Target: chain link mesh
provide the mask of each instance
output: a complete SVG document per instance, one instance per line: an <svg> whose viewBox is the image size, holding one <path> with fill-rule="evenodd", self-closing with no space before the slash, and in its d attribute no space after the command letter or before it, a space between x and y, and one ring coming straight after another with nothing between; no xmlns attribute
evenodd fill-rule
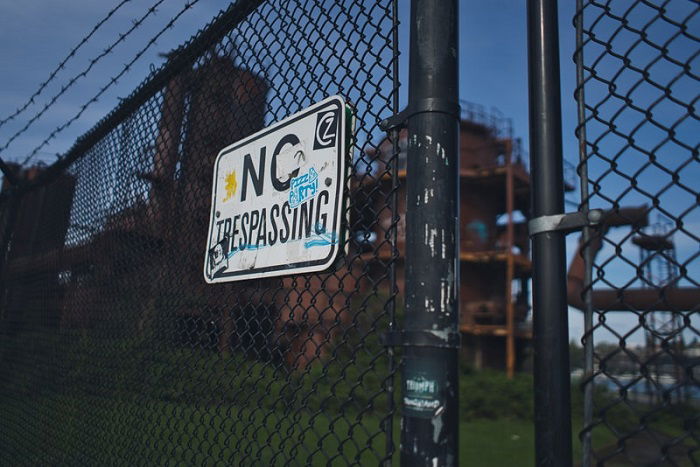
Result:
<svg viewBox="0 0 700 467"><path fill-rule="evenodd" d="M700 338L700 199L698 189L700 120L697 111L700 64L700 8L695 1L674 0L621 2L580 0L575 20L578 32L577 49L579 124L577 132L581 145L582 209L602 209L606 212L601 228L586 232L569 270L569 302L582 310L588 321L582 341L591 354L582 385L587 397L583 427L584 465L697 465L700 461Z"/></svg>
<svg viewBox="0 0 700 467"><path fill-rule="evenodd" d="M21 178L38 186L27 192L4 186L0 217L3 252L0 319L0 465L198 464L217 465L374 465L391 460L394 364L392 354L381 345L379 335L393 324L396 294L393 266L396 258L396 178L392 167L397 151L378 150L385 137L377 123L397 111L397 19L392 2L282 1L238 2L185 46L172 51L168 61L94 131L78 142L62 163L65 169L22 168ZM332 271L215 285L205 285L202 275L215 155L224 147L336 93L352 104L357 119L346 190L350 195L346 208L347 252Z"/></svg>

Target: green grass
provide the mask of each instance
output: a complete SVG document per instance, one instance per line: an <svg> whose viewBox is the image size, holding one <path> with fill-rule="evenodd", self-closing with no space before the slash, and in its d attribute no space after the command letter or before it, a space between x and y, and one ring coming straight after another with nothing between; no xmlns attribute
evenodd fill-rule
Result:
<svg viewBox="0 0 700 467"><path fill-rule="evenodd" d="M525 466L534 465L534 429L531 421L498 419L499 420L476 419L476 420L460 422L460 464L467 466Z"/></svg>
<svg viewBox="0 0 700 467"><path fill-rule="evenodd" d="M239 356L155 346L141 341L94 339L81 335L46 335L26 335L14 342L0 341L0 462L9 465L105 465L105 459L115 464L224 465L325 465L342 464L341 457L363 465L378 465L385 450L386 439L381 426L381 415L387 413L387 399L380 389L387 367L369 345L354 353L348 348L338 348L336 358L299 373ZM491 371L475 372L463 367L460 382L460 464L481 466L534 465L534 438L532 376L520 374L510 381L501 373ZM672 407L644 420L654 431L677 437L689 429L684 423L697 419L697 409ZM622 404L609 408L605 419L618 430L629 431L640 424L639 416ZM574 421L572 442L575 462L582 456L578 437L582 399L574 388L573 407ZM596 450L615 444L617 437L605 426L593 430L593 443ZM614 400L608 393L596 393L597 407ZM393 424L395 446L399 440L399 424L396 418Z"/></svg>
<svg viewBox="0 0 700 467"><path fill-rule="evenodd" d="M379 431L379 420L370 416L363 420L363 429L351 430L347 421L333 420L324 415L312 416L304 414L292 420L283 412L267 412L248 408L224 407L194 407L186 404L150 402L145 406L133 402L115 401L92 397L63 397L28 398L22 404L2 398L4 421L1 431L4 455L10 454L10 463L37 465L70 465L103 463L106 458L117 464L126 461L151 464L186 465L198 464L215 465L288 465L298 459L316 465L326 465L334 454L358 461L360 465L376 465L379 459L376 454L383 451L384 438L370 439L366 434ZM534 431L531 422L520 420L480 420L460 422L461 465L533 465ZM20 433L8 433L8 427L24 427ZM399 426L394 423L395 443L399 438ZM35 443L39 443L44 449L35 450ZM352 438L341 445L338 440Z"/></svg>
<svg viewBox="0 0 700 467"><path fill-rule="evenodd" d="M297 462L302 464L323 465L333 464L334 455L353 460L362 465L378 465L386 440L380 434L380 420L372 415L364 416L359 426L353 416L334 414L262 409L221 404L205 406L175 402L154 401L149 399L129 401L89 396L60 396L0 398L3 422L0 427L0 450L7 465L104 465L105 459L115 464L128 463L182 465L293 465ZM519 419L462 419L460 423L460 465L498 466L511 465L525 466L534 465L534 426L532 421ZM614 444L615 438L611 432L594 431L594 445L600 447ZM581 446L575 433L572 440L575 461L581 458ZM395 419L394 440L398 446L399 426Z"/></svg>
<svg viewBox="0 0 700 467"><path fill-rule="evenodd" d="M380 431L379 420L372 416L364 416L361 427L352 427L353 417L335 417L322 413L289 413L228 405L204 406L173 402L112 400L98 397L59 396L18 399L0 398L4 421L0 434L0 446L13 463L25 461L33 465L58 465L95 464L109 458L116 464L126 461L153 464L186 465L197 464L224 465L231 461L239 465L288 465L295 460L308 461L314 465L327 465L333 455L342 455L363 465L376 465L386 442L382 436L370 437ZM515 419L476 419L460 421L460 465L500 466L505 465L534 465L534 427L532 421ZM597 446L611 443L615 440L610 434L607 439L597 436ZM575 459L580 458L580 445L574 436ZM399 425L394 422L394 438L397 445L399 440ZM9 427L23 427L22 432L10 433ZM43 448L37 451L35 443L39 443Z"/></svg>
<svg viewBox="0 0 700 467"><path fill-rule="evenodd" d="M223 405L205 407L185 404L148 401L146 405L135 402L108 400L95 397L74 397L60 396L17 400L1 399L3 422L0 432L0 446L6 465L104 465L105 459L115 464L220 465L290 465L303 458L303 464L326 465L336 456L352 459L362 465L377 465L385 440L369 434L379 432L379 420L371 416L363 420L361 427L352 427L352 420L320 413L295 413L293 417L282 411L268 411L250 407L238 407ZM21 426L21 431L10 430Z"/></svg>
<svg viewBox="0 0 700 467"><path fill-rule="evenodd" d="M460 421L460 464L467 466L533 466L535 459L534 451L535 441L534 423L529 420L507 419L476 419ZM578 438L579 421L574 421L574 427L572 437L573 458L575 463L581 458L582 451L581 444ZM594 446L605 446L615 442L615 437L611 434L599 431L594 434Z"/></svg>

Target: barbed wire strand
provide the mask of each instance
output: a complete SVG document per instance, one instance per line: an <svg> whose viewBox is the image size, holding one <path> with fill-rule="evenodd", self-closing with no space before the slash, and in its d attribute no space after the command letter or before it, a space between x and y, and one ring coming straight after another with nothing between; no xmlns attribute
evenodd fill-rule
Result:
<svg viewBox="0 0 700 467"><path fill-rule="evenodd" d="M22 163L24 167L45 145L59 133L69 126L82 115L89 105L97 101L102 94L110 87L118 81L131 67L168 29L172 28L176 21L187 11L199 2L199 0L192 0L184 4L186 5L154 36L148 42L134 57L134 58L125 65L120 72L116 75L96 94L82 106L76 115L52 131L47 138L46 138L28 154Z"/></svg>
<svg viewBox="0 0 700 467"><path fill-rule="evenodd" d="M87 43L100 27L106 23L120 8L132 0L123 0L110 11L107 15L97 23L87 35L66 55L55 69L51 72L46 80L40 84L38 89L19 107L11 114L0 120L0 129L8 122L14 119L27 109L43 91L48 85L55 78L59 71L63 69L69 60L74 57L80 48Z"/></svg>
<svg viewBox="0 0 700 467"><path fill-rule="evenodd" d="M119 104L93 127L77 139L68 151L62 154L35 178L30 181L26 180L12 189L0 192L0 204L10 197L19 193L27 192L49 183L57 177L88 150L133 112L163 87L171 77L190 65L193 60L211 48L211 44L220 41L226 32L232 29L266 0L241 0L230 4L226 10L221 10L207 26L183 44L169 52L167 61L157 69L152 69L151 73L129 96L121 100Z"/></svg>
<svg viewBox="0 0 700 467"><path fill-rule="evenodd" d="M35 114L21 129L14 133L0 149L0 153L4 152L17 138L23 134L39 119L45 114L48 109L54 105L57 100L81 78L87 76L97 62L110 53L135 30L151 15L155 13L157 9L165 0L159 0L151 6L143 16L136 20L132 21L132 27L125 32L120 34L118 39L107 47L96 57L92 59L87 67L79 73L71 78L68 83L62 86L60 91L49 100L40 111Z"/></svg>

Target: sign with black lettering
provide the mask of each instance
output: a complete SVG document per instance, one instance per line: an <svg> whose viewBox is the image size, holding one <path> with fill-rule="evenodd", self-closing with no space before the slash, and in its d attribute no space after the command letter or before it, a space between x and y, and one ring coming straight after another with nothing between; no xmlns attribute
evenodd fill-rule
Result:
<svg viewBox="0 0 700 467"><path fill-rule="evenodd" d="M346 158L346 138L351 137L347 128L351 118L342 97L333 96L225 148L219 153L215 162L210 221L204 266L204 277L209 284L265 277L321 271L333 264L339 250Z"/></svg>

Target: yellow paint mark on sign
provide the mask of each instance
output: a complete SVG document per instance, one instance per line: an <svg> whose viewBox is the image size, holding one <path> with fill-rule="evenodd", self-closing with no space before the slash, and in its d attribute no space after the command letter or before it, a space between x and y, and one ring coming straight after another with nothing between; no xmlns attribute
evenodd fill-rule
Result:
<svg viewBox="0 0 700 467"><path fill-rule="evenodd" d="M230 199L235 195L237 188L236 172L232 171L226 175L225 180L225 187L226 195L222 202L225 202Z"/></svg>

